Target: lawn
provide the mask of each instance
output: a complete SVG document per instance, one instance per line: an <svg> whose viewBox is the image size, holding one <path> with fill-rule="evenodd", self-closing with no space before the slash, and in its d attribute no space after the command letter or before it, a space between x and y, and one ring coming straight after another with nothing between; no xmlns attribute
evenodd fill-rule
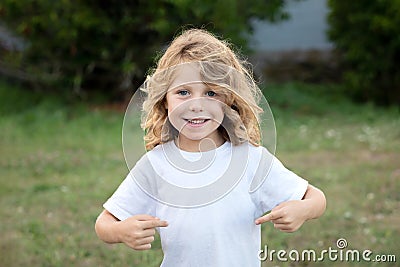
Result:
<svg viewBox="0 0 400 267"><path fill-rule="evenodd" d="M102 204L112 193L127 173L121 145L121 132L123 113L104 106L93 105L71 104L56 97L38 95L1 81L0 86L0 255L0 266L159 266L162 256L160 244L157 239L151 251L135 252L123 245L106 245L97 238L94 231L94 222L102 208ZM384 109L368 105L356 105L336 96L325 97L320 91L329 91L329 87L292 84L268 86L265 93L275 116L277 132L277 157L289 167L325 192L328 203L327 211L321 219L308 222L298 231L292 234L281 233L268 224L263 225L262 247L268 246L268 250L299 250L314 250L318 253L329 248L337 249L336 241L340 238L346 239L348 245L344 250L372 251L371 260L377 255L395 255L398 263L400 259L400 120L398 108ZM274 253L274 260L266 259L264 266L396 266L395 262L352 262L339 259L333 262L326 254L324 262L291 261L279 261ZM138 129L138 151L144 151L141 139L143 133Z"/></svg>

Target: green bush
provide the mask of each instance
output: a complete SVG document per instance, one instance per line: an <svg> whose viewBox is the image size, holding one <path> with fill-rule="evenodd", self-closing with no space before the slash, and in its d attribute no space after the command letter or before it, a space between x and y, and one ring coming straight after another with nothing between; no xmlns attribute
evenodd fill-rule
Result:
<svg viewBox="0 0 400 267"><path fill-rule="evenodd" d="M31 82L53 88L61 88L85 97L89 92L100 92L110 97L120 96L141 84L146 71L153 64L155 54L163 48L183 27L202 27L228 39L240 47L246 48L246 35L252 30L250 21L254 18L265 19L273 21L286 18L287 14L282 11L283 0L264 1L260 0L250 2L242 0L205 1L191 0L119 1L88 0L76 1L65 0L59 1L37 0L3 0L0 4L1 19L9 29L25 39L28 44L23 54L13 58L13 67L18 62L20 67L29 73Z"/></svg>
<svg viewBox="0 0 400 267"><path fill-rule="evenodd" d="M329 0L330 12L328 20L330 25L329 36L341 53L343 62L344 72L344 80L351 96L360 101L369 101L384 105L393 104L400 104L400 58L400 0L359 1L337 0Z"/></svg>

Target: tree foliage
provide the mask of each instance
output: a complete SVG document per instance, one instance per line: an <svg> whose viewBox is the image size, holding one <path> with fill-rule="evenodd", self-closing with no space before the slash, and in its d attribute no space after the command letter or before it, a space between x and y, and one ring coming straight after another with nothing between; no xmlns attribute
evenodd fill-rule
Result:
<svg viewBox="0 0 400 267"><path fill-rule="evenodd" d="M328 20L330 24L329 37L333 40L343 56L343 61L345 69L345 73L344 80L353 97L362 101L372 101L377 103L386 105L395 103L400 104L400 58L400 0L382 0L372 1L362 0L358 1L338 0L329 0L329 5L331 9Z"/></svg>
<svg viewBox="0 0 400 267"><path fill-rule="evenodd" d="M251 2L243 0L154 0L150 1L144 0L81 0L77 1L67 0L52 1L44 0L3 0L0 4L0 20L6 23L7 27L26 40L28 44L26 49L18 59L19 64L34 77L33 82L53 88L64 88L64 90L73 90L76 94L84 95L91 91L105 92L110 96L121 95L124 91L131 90L141 84L148 68L152 65L156 53L162 50L183 26L205 28L245 49L246 45L246 36L252 29L250 21L254 18L276 21L288 17L282 10L285 0L256 0Z"/></svg>

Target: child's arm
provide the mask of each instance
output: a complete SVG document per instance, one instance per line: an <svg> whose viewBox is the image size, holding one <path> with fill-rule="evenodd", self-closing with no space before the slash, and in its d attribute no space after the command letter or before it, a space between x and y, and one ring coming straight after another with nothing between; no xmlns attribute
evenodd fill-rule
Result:
<svg viewBox="0 0 400 267"><path fill-rule="evenodd" d="M259 218L255 222L257 225L266 222L271 221L274 225L275 228L279 229L284 232L293 232L300 228L301 226L306 220L313 219L320 217L324 213L326 206L326 199L324 193L320 190L312 185L308 185L306 192L302 200L293 200L282 203L272 209L270 213Z"/></svg>
<svg viewBox="0 0 400 267"><path fill-rule="evenodd" d="M166 227L168 223L157 218L146 214L133 216L125 220L120 221L105 209L99 216L96 221L95 228L97 234L100 239L107 243L124 243L128 246L136 250L146 250L151 248L151 244L154 240L155 230L156 227Z"/></svg>

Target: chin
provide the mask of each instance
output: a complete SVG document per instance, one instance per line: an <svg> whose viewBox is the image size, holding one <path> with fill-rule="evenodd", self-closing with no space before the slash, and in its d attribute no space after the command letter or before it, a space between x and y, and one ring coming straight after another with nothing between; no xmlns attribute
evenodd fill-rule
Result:
<svg viewBox="0 0 400 267"><path fill-rule="evenodd" d="M208 136L206 135L185 135L185 138L191 141L200 141Z"/></svg>

